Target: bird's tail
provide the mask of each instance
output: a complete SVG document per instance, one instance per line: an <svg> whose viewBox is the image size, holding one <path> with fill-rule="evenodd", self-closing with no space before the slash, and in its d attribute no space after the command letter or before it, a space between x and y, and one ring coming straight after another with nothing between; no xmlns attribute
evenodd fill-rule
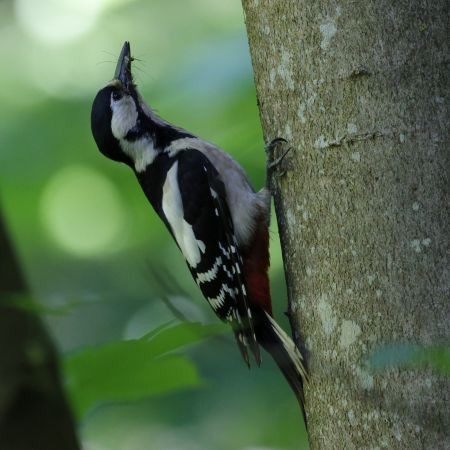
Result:
<svg viewBox="0 0 450 450"><path fill-rule="evenodd" d="M297 398L306 424L306 417L304 407L304 396L303 387L308 378L303 358L299 350L293 341L268 313L261 308L257 307L252 312L254 316L256 326L255 331L257 339L260 344L271 355L289 383Z"/></svg>

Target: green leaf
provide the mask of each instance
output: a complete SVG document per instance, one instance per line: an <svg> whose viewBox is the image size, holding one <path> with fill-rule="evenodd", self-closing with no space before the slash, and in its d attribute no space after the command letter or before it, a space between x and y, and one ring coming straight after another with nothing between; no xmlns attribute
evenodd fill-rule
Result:
<svg viewBox="0 0 450 450"><path fill-rule="evenodd" d="M383 369L387 367L397 366L406 367L404 366L417 367L430 367L437 372L446 375L450 375L450 347L441 345L425 347L411 344L394 344L379 348L371 354L368 360L370 367L377 370Z"/></svg>
<svg viewBox="0 0 450 450"><path fill-rule="evenodd" d="M166 354L182 347L199 341L209 336L216 335L226 328L221 325L204 325L197 323L183 323L172 327L169 322L137 340L121 341L84 349L65 357L63 365L66 379L66 387L74 409L78 417L82 417L88 410L99 403L111 401L133 401L154 395L164 394L177 389L199 386L201 381L194 365L181 355Z"/></svg>
<svg viewBox="0 0 450 450"><path fill-rule="evenodd" d="M140 339L144 340L148 340L152 343L155 354L163 354L184 346L198 342L208 337L215 336L230 330L226 325L221 323L206 325L200 323L186 322L170 327L165 327L159 332L160 328L145 335Z"/></svg>

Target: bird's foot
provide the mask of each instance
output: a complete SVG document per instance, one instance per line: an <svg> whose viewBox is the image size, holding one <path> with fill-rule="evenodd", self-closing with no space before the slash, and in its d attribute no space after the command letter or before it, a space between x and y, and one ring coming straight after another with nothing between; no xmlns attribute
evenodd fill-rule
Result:
<svg viewBox="0 0 450 450"><path fill-rule="evenodd" d="M266 146L267 164L267 174L270 178L274 173L276 169L282 169L277 172L277 176L283 176L290 167L284 163L286 163L285 158L288 153L292 150L292 147L289 147L281 153L281 155L277 157L275 155L276 151L279 146L283 147L289 142L285 139L279 137L274 139Z"/></svg>

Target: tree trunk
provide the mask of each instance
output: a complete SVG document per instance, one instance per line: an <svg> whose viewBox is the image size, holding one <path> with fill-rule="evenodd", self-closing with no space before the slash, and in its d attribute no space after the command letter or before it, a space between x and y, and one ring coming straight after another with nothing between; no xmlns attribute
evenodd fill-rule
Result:
<svg viewBox="0 0 450 450"><path fill-rule="evenodd" d="M305 338L311 380L306 389L306 404L311 448L330 449L372 448L407 449L419 448L434 449L449 448L449 379L425 366L392 367L376 371L365 363L373 352L385 345L413 344L422 346L449 343L449 210L448 111L444 100L449 84L446 70L448 10L446 0L429 2L413 0L369 1L243 0L262 124L266 141L284 136L293 148L288 157L290 169L273 180L274 196L281 238L294 334Z"/></svg>
<svg viewBox="0 0 450 450"><path fill-rule="evenodd" d="M79 450L79 446L72 416L65 399L60 381L56 352L38 317L22 308L14 302L27 295L25 282L10 244L2 218L0 213L0 389L0 450Z"/></svg>

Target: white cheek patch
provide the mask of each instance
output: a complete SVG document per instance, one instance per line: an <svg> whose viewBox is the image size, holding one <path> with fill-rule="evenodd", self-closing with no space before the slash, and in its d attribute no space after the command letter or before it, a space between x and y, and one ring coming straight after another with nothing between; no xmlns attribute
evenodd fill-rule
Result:
<svg viewBox="0 0 450 450"><path fill-rule="evenodd" d="M131 158L134 163L135 168L137 172L143 172L147 166L151 164L157 155L157 151L154 147L153 142L149 137L144 136L135 141L127 141L125 138L129 131L136 127L138 119L138 112L134 101L131 96L126 95L117 101L113 101L112 95L110 103L112 111L111 131L114 137L119 140L122 150Z"/></svg>
<svg viewBox="0 0 450 450"><path fill-rule="evenodd" d="M111 128L113 136L120 140L124 138L130 130L131 130L137 125L138 114L135 102L130 96L126 95L117 101L113 101L112 95L110 103L112 114Z"/></svg>
<svg viewBox="0 0 450 450"><path fill-rule="evenodd" d="M176 161L168 172L163 187L162 209L170 225L176 240L181 250L189 265L194 268L198 265L201 259L201 253L205 253L205 244L201 241L196 239L192 226L184 220L182 201L177 179L178 161Z"/></svg>

